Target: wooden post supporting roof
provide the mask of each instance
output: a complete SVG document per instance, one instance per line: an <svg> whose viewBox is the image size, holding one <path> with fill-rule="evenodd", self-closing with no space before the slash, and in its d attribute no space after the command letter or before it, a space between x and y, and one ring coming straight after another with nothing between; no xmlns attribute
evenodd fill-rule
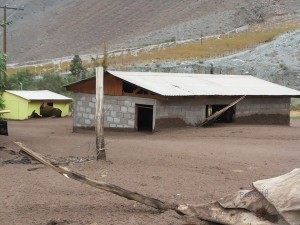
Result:
<svg viewBox="0 0 300 225"><path fill-rule="evenodd" d="M104 137L104 109L103 111L104 101L103 85L104 75L103 68L101 67L97 67L96 70L96 119L96 124L95 128L96 132L96 148L97 160L106 160L105 144Z"/></svg>

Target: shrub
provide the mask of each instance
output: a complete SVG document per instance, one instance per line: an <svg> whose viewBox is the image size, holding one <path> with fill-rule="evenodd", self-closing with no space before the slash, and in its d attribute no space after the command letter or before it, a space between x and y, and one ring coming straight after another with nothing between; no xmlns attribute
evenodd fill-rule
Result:
<svg viewBox="0 0 300 225"><path fill-rule="evenodd" d="M108 52L107 48L106 43L104 43L103 48L103 58L101 63L101 67L102 66L104 71L106 71L109 65L108 58Z"/></svg>
<svg viewBox="0 0 300 225"><path fill-rule="evenodd" d="M5 54L0 53L0 91L4 91L5 89L5 79L7 75L5 70L6 56Z"/></svg>
<svg viewBox="0 0 300 225"><path fill-rule="evenodd" d="M280 66L279 67L283 70L288 70L288 66L286 64L282 63L278 65Z"/></svg>
<svg viewBox="0 0 300 225"><path fill-rule="evenodd" d="M75 55L72 60L70 64L70 70L71 74L77 78L78 80L81 79L85 78L85 76L87 72L86 68L84 66L82 60L79 55Z"/></svg>
<svg viewBox="0 0 300 225"><path fill-rule="evenodd" d="M7 86L6 89L11 90L36 90L36 77L27 70L23 71L19 71L15 74L14 75L10 75L7 82Z"/></svg>
<svg viewBox="0 0 300 225"><path fill-rule="evenodd" d="M3 98L1 94L0 97L0 110L4 109L5 107L4 99Z"/></svg>

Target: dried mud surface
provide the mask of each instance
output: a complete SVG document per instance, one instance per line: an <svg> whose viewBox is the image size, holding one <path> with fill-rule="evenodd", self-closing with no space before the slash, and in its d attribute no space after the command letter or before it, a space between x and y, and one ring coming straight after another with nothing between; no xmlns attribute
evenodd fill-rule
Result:
<svg viewBox="0 0 300 225"><path fill-rule="evenodd" d="M152 134L146 133L106 132L107 154L108 162L102 162L90 161L68 166L73 170L86 175L91 178L115 184L127 189L167 201L194 204L207 203L243 188L250 187L253 181L283 174L299 166L300 150L300 119L291 121L291 126L227 125L218 125L211 128L187 128L164 129ZM67 179L53 171L36 164L5 164L1 162L16 157L3 149L0 150L0 225L49 224L55 221L59 224L81 224L88 225L93 223L102 224L176 224L187 224L187 221L173 212L160 213L145 206ZM0 136L0 146L4 146L8 149L18 151L18 147L14 145L12 141L19 141L38 152L48 157L59 158L90 157L94 155L94 133L90 131L84 131L80 133L72 133L72 118L50 119L35 119L24 121L8 121L9 136Z"/></svg>

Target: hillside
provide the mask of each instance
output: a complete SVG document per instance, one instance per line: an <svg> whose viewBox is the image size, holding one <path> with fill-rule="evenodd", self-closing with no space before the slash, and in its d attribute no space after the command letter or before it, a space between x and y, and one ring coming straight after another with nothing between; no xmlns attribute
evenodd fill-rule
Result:
<svg viewBox="0 0 300 225"><path fill-rule="evenodd" d="M198 73L208 73L212 72L216 74L238 74L253 75L266 80L289 87L300 90L300 29L296 30L296 31L287 33L270 42L230 56L204 61L195 61L195 60L180 62L160 62L146 65L142 64L129 67L126 69L132 71L175 72Z"/></svg>
<svg viewBox="0 0 300 225"><path fill-rule="evenodd" d="M91 0L87 1L77 0L0 0L0 4L24 6L25 10L16 12L9 11L8 14L13 22L8 29L8 53L10 62L21 62L25 61L60 57L70 55L92 53L101 51L103 42L107 42L111 49L145 45L155 43L159 43L169 39L181 40L194 38L198 38L201 34L204 36L222 33L250 23L259 22L273 16L288 14L292 17L299 14L300 0L274 0L252 1L243 0L239 1L231 0L170 0L158 1L140 0L136 1L132 0Z"/></svg>

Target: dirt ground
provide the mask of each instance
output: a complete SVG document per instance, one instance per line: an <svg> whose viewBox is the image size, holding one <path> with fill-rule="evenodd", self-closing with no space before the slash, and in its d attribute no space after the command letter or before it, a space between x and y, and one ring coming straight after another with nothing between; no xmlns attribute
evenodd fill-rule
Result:
<svg viewBox="0 0 300 225"><path fill-rule="evenodd" d="M115 184L127 189L141 193L165 201L194 204L207 203L243 188L250 188L253 181L276 176L290 171L300 165L300 120L292 120L291 126L218 125L211 128L182 128L161 130L152 134L146 133L106 132L107 154L108 162L92 161L70 165L71 169L86 175L91 178ZM94 153L94 134L91 130L80 133L72 133L72 118L57 119L49 118L23 121L8 121L9 136L0 136L0 146L5 146L6 150L0 148L0 225L7 225L41 224L45 225L51 221L56 221L60 224L76 224L88 225L93 223L102 224L116 224L120 225L135 224L181 225L189 223L174 212L161 213L142 205L65 178L50 169L44 168L40 165L24 164L4 164L3 161L15 158L7 149L18 151L18 147L14 145L12 141L19 141L36 151L48 157L58 159L80 157L92 157ZM29 170L33 168L40 168L35 170Z"/></svg>

